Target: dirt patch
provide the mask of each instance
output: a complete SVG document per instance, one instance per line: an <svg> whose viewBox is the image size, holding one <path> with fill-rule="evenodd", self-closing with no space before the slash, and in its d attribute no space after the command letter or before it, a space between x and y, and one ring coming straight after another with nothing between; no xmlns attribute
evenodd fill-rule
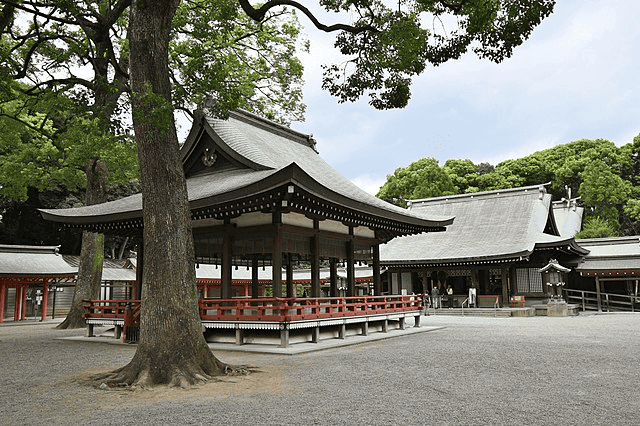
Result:
<svg viewBox="0 0 640 426"><path fill-rule="evenodd" d="M285 378L282 369L275 367L270 367L266 369L253 369L251 373L247 375L214 377L205 383L185 388L158 386L150 388L124 387L108 388L97 385L95 378L109 373L112 369L98 368L90 369L74 374L70 378L73 382L86 389L93 389L89 393L94 395L98 394L105 406L116 401L122 402L122 398L126 396L126 404L153 404L183 399L203 399L220 400L230 398L238 399L251 398L261 395L269 395L288 394L295 391Z"/></svg>

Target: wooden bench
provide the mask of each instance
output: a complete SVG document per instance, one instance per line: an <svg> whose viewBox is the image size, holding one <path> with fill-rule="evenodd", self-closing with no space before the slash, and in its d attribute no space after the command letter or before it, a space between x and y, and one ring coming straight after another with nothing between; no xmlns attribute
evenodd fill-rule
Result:
<svg viewBox="0 0 640 426"><path fill-rule="evenodd" d="M511 306L514 307L520 306L523 307L525 306L525 296L519 295L515 295L511 297Z"/></svg>

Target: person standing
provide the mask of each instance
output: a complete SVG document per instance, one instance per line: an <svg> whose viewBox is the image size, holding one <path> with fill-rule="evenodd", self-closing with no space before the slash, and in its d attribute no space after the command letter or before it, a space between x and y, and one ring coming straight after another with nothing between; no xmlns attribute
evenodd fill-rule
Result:
<svg viewBox="0 0 640 426"><path fill-rule="evenodd" d="M436 309L438 308L439 292L437 285L434 285L431 292L432 304L435 310Z"/></svg>
<svg viewBox="0 0 640 426"><path fill-rule="evenodd" d="M454 306L453 302L454 300L453 293L453 289L450 285L447 287L448 305L449 309L452 309Z"/></svg>
<svg viewBox="0 0 640 426"><path fill-rule="evenodd" d="M477 293L476 292L476 288L473 286L469 288L469 306L471 306L473 304L474 307L477 307L476 301L476 297Z"/></svg>

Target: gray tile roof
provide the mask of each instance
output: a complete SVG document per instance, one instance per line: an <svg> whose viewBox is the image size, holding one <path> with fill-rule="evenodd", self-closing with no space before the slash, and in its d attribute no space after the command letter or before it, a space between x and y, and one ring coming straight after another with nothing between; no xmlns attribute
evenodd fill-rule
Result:
<svg viewBox="0 0 640 426"><path fill-rule="evenodd" d="M588 255L584 257L580 263L576 268L577 271L582 272L593 271L640 270L640 236L628 236L630 237L585 239L578 240L579 244L590 251Z"/></svg>
<svg viewBox="0 0 640 426"><path fill-rule="evenodd" d="M552 202L553 209L553 213L556 225L561 236L566 237L574 237L582 228L582 220L584 211L584 207L578 206L576 199L568 200L561 201Z"/></svg>
<svg viewBox="0 0 640 426"><path fill-rule="evenodd" d="M58 247L52 246L30 246L8 245L0 245L0 276L47 277L53 277L72 276L77 273L77 269L65 262L62 255L58 254Z"/></svg>
<svg viewBox="0 0 640 426"><path fill-rule="evenodd" d="M186 170L189 199L192 209L196 209L231 202L267 191L288 182L298 185L314 196L356 212L382 218L402 226L408 224L416 228L443 228L453 221L452 215L426 214L420 211L410 211L385 202L364 191L337 172L322 159L315 149L315 142L311 137L245 112L233 112L228 120L208 119L196 120L182 150L183 160ZM108 203L71 209L41 210L45 219L77 225L123 221L142 223L142 202L141 193ZM220 152L230 160L224 167L217 168L217 162L209 171L200 169L193 172L188 168L188 164L199 164L204 144L213 141L215 150ZM398 233L410 233L404 229Z"/></svg>
<svg viewBox="0 0 640 426"><path fill-rule="evenodd" d="M542 185L528 187L411 201L410 207L411 211L420 211L428 215L455 215L455 222L443 233L429 233L398 238L380 246L381 264L386 265L429 264L448 264L458 262L498 262L528 257L536 247L571 246L575 251L587 253L577 245L572 237L559 237L555 227L549 220L551 196Z"/></svg>

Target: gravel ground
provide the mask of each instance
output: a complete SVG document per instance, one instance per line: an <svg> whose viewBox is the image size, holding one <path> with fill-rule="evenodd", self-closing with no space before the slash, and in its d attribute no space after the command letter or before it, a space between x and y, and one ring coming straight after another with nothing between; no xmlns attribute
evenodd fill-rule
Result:
<svg viewBox="0 0 640 426"><path fill-rule="evenodd" d="M52 329L50 325L0 325L0 425L79 424L122 425L135 424L314 425L359 424L377 425L418 424L458 425L550 425L569 424L592 425L640 425L640 400L638 364L640 349L640 314L609 314L559 318L537 317L531 318L423 317L423 324L445 326L439 330L381 341L301 355L272 355L225 352L217 354L224 362L257 366L262 371L247 377L229 378L185 391L165 389L126 391L103 391L79 383L78 379L99 371L116 368L128 363L136 347L64 340L57 338L84 334L84 330L66 331Z"/></svg>

